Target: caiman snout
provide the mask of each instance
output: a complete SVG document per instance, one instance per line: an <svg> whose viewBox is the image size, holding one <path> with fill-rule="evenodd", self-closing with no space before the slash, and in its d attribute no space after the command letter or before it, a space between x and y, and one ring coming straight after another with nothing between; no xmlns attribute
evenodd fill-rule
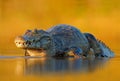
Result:
<svg viewBox="0 0 120 81"><path fill-rule="evenodd" d="M18 48L26 48L28 44L28 42L26 42L24 38L21 36L19 36L15 38L15 43Z"/></svg>

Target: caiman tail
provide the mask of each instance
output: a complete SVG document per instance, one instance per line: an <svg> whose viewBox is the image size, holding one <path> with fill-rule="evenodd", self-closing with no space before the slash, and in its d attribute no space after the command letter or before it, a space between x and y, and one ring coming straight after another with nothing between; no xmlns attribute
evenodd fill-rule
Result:
<svg viewBox="0 0 120 81"><path fill-rule="evenodd" d="M98 42L102 52L101 55L101 56L106 57L114 57L114 52L104 43L100 40L97 39Z"/></svg>
<svg viewBox="0 0 120 81"><path fill-rule="evenodd" d="M88 40L90 47L91 48L92 48L96 57L114 57L114 54L112 50L111 52L111 49L101 41L95 38L95 36L89 33L84 33L85 36Z"/></svg>

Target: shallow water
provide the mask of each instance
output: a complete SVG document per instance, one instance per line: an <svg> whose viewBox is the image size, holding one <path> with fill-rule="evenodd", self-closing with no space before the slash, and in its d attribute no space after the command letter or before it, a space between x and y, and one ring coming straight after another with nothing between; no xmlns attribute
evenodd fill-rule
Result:
<svg viewBox="0 0 120 81"><path fill-rule="evenodd" d="M77 59L73 58L54 58L50 57L46 58L40 57L19 56L12 56L16 54L10 54L5 56L1 55L0 58L0 81L41 81L39 80L46 81L81 81L79 80L88 81L120 81L119 75L120 71L119 66L120 68L120 61L119 50L117 55L113 58L92 58L88 58L80 59L82 58ZM24 54L19 54L22 55ZM20 51L19 53L21 53Z"/></svg>

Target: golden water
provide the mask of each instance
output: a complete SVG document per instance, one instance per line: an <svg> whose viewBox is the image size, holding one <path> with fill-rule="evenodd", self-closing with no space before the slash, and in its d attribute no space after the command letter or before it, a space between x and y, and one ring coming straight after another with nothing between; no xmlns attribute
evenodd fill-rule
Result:
<svg viewBox="0 0 120 81"><path fill-rule="evenodd" d="M120 58L119 54L120 52L116 50L117 52L116 56L113 58L109 58L111 59L106 58L84 59L78 58L80 59L71 58L57 59L49 57L48 58L34 57L26 57L24 56L24 52L13 50L15 51L9 52L9 53L5 55L5 54L0 56L0 81L81 81L79 80L86 81L120 81L119 72L120 74ZM20 54L16 54L16 56L15 57L15 53L18 53ZM8 50L3 50L7 52Z"/></svg>

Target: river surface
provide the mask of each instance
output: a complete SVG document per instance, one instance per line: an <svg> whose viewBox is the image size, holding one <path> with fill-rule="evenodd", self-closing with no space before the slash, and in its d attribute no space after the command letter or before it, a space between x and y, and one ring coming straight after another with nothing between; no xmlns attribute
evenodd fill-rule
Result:
<svg viewBox="0 0 120 81"><path fill-rule="evenodd" d="M114 58L83 58L85 59L79 58L80 59L72 58L55 58L49 57L45 58L41 57L33 57L25 56L22 54L20 54L17 56L14 55L16 54L10 54L13 52L5 52L8 53L8 54L0 56L0 81L120 81L120 55L119 57L120 52L119 50L115 50L117 51ZM17 50L17 53L21 53L23 52L18 52ZM20 55L22 55L24 56L19 56ZM5 51L7 51L6 49Z"/></svg>

